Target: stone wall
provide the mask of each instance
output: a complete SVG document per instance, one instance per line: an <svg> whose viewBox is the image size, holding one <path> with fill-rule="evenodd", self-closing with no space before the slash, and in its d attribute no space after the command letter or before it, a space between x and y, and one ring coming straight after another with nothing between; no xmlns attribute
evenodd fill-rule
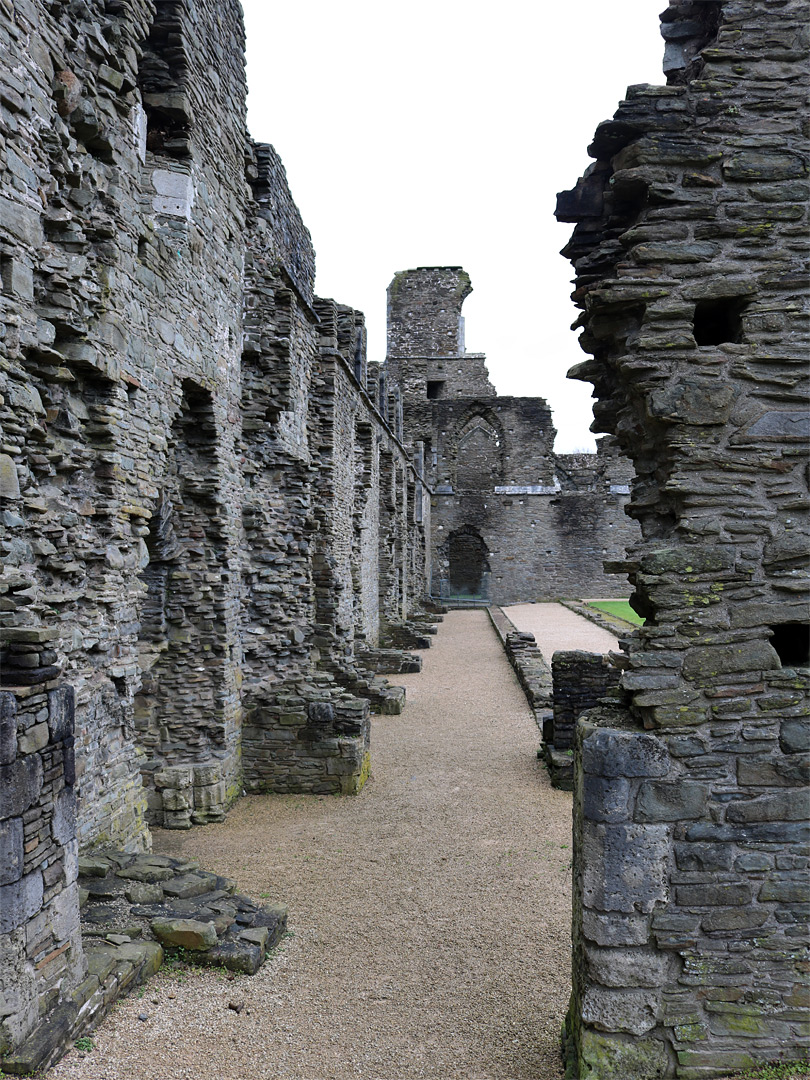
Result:
<svg viewBox="0 0 810 1080"><path fill-rule="evenodd" d="M568 1076L702 1078L807 1054L806 976L808 673L808 433L806 297L808 154L802 111L808 81L806 3L732 0L710 4L672 3L663 15L668 86L633 86L613 119L599 126L590 152L596 160L574 190L560 195L558 217L578 224L567 250L575 265L584 345L594 356L572 372L596 385L598 426L616 435L636 471L628 508L643 530L625 562L645 624L629 640L619 702L591 713L578 725L575 803L574 990L567 1028Z"/></svg>
<svg viewBox="0 0 810 1080"><path fill-rule="evenodd" d="M573 790L574 770L573 750L577 722L580 716L597 705L619 683L620 669L611 665L609 657L576 650L560 650L553 654L551 667L552 683L552 713L545 715L542 722L543 742L542 753L553 786L566 790Z"/></svg>
<svg viewBox="0 0 810 1080"><path fill-rule="evenodd" d="M0 1055L18 1046L39 1019L61 999L68 1000L87 974L79 926L78 868L74 752L74 699L72 689L66 686L54 690L36 689L23 696L0 690L0 1006Z"/></svg>
<svg viewBox="0 0 810 1080"><path fill-rule="evenodd" d="M22 755L47 753L48 701L70 689L75 701L75 837L62 822L51 843L88 849L108 844L130 853L149 849L149 823L178 828L220 820L241 790L357 791L369 771L369 707L401 709L404 693L380 678L376 650L404 626L426 591L430 500L419 450L403 444L401 397L394 374L367 364L362 314L314 295L314 250L273 147L252 143L246 131L242 16L237 0L85 0L61 4L20 0L0 6L0 165L4 171L0 207L0 555L0 683L18 704L18 722L37 733L20 739ZM36 1018L35 997L46 1011L81 975L81 951L70 946L59 992L32 973L23 996L5 1000L6 1048L17 1043ZM57 949L70 940L78 918L69 875L52 853L42 896L64 884ZM21 972L44 943L16 923L2 971ZM36 919L33 885L26 885L25 919ZM5 838L16 853L19 827L9 824ZM12 822L40 811L14 806ZM56 796L48 773L42 798Z"/></svg>
<svg viewBox="0 0 810 1080"><path fill-rule="evenodd" d="M488 375L484 355L464 351L462 303L471 290L469 276L458 267L429 267L397 273L388 290L388 368L399 375L407 436L423 442L427 475L432 488L432 593L443 600L487 600L498 604L566 596L624 596L623 583L603 570L603 561L624 558L625 547L637 537L637 528L624 514L631 467L609 440L601 440L596 455L555 455L553 448L556 434L548 404L541 398L497 397Z"/></svg>
<svg viewBox="0 0 810 1080"><path fill-rule="evenodd" d="M619 682L620 670L611 666L607 656L575 650L554 652L552 659L553 701L553 717L550 742L559 750L569 750L573 747L576 722L583 713L594 706Z"/></svg>

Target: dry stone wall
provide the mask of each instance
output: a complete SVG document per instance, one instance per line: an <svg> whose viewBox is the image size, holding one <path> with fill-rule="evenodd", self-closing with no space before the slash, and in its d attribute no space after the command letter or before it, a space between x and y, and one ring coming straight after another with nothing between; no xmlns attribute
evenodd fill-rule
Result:
<svg viewBox="0 0 810 1080"><path fill-rule="evenodd" d="M700 1079L807 1054L807 831L808 667L808 532L807 261L808 153L804 100L808 82L807 4L729 0L713 3L672 2L662 16L668 85L631 87L613 120L600 125L589 152L596 159L574 190L559 196L558 217L578 223L566 252L575 264L584 345L594 356L572 372L597 387L596 429L614 433L636 469L628 508L643 530L624 566L635 589L633 605L647 621L629 640L619 700L587 714L578 724L575 799L574 991L566 1031L569 1076Z"/></svg>
<svg viewBox="0 0 810 1080"><path fill-rule="evenodd" d="M597 455L555 455L553 448L556 433L548 404L541 398L497 397L488 375L484 355L465 352L461 306L471 291L470 277L460 267L427 267L397 273L388 290L388 370L400 379L407 436L422 443L427 477L432 489L432 593L445 601L491 601L498 604L566 596L622 596L626 586L603 570L603 562L623 559L626 545L636 539L638 529L624 514L631 467L609 440L601 440Z"/></svg>
<svg viewBox="0 0 810 1080"><path fill-rule="evenodd" d="M15 1049L43 1013L66 1006L83 969L75 891L75 850L112 846L131 855L149 849L149 824L178 828L220 820L241 790L357 791L369 771L369 707L400 709L404 694L379 676L387 633L403 628L427 589L429 498L419 458L405 448L397 378L366 362L363 318L353 309L314 297L314 250L273 147L253 143L246 135L243 16L236 0L15 0L0 5L0 311L0 671L8 777L2 823L4 913L15 922L3 942L0 1052ZM73 701L70 733L53 711ZM75 774L58 771L75 750Z"/></svg>

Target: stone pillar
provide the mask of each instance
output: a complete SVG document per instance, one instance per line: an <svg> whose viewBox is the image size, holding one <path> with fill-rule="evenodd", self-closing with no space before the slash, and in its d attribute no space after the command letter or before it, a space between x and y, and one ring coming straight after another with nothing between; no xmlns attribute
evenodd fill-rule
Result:
<svg viewBox="0 0 810 1080"><path fill-rule="evenodd" d="M0 1055L16 1050L43 1016L70 999L71 993L85 977L86 967L80 937L74 756L74 697L70 686L16 695L0 690Z"/></svg>

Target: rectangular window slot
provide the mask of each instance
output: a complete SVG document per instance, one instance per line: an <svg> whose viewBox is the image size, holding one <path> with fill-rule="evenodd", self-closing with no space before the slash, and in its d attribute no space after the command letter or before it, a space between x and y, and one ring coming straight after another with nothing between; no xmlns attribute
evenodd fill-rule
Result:
<svg viewBox="0 0 810 1080"><path fill-rule="evenodd" d="M743 331L742 314L748 303L748 298L734 297L726 297L696 302L694 324L694 338L698 346L714 346L726 343L741 343L743 339Z"/></svg>
<svg viewBox="0 0 810 1080"><path fill-rule="evenodd" d="M788 622L771 626L772 635L771 644L778 654L783 667L810 667L810 623L798 622Z"/></svg>

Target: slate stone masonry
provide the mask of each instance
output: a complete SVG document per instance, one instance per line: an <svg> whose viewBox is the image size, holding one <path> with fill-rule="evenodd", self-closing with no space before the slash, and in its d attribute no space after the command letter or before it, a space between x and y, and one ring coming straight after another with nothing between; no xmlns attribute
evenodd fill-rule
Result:
<svg viewBox="0 0 810 1080"><path fill-rule="evenodd" d="M573 789L573 751L577 720L618 685L621 673L620 669L611 665L609 657L576 650L557 650L552 657L552 713L543 720L543 754L553 785L568 790Z"/></svg>
<svg viewBox="0 0 810 1080"><path fill-rule="evenodd" d="M808 633L808 550L807 221L810 173L804 103L809 81L806 3L728 0L711 3L672 2L662 16L668 85L631 87L614 118L599 126L590 152L595 161L574 189L559 196L558 218L578 223L565 253L574 261L583 346L594 355L571 373L596 385L595 428L613 433L636 469L628 509L641 525L642 539L630 548L624 565L634 588L633 606L647 621L628 641L619 699L579 720L576 744L574 900L574 988L565 1037L569 1077L698 1079L807 1055L808 739L810 640Z"/></svg>
<svg viewBox="0 0 810 1080"><path fill-rule="evenodd" d="M74 744L74 698L71 688L64 686L46 691L35 688L19 696L0 690L0 961L0 1055L18 1046L44 1013L73 992L85 977L86 968L78 922L79 907Z"/></svg>
<svg viewBox="0 0 810 1080"><path fill-rule="evenodd" d="M16 0L0 5L0 313L0 681L4 702L16 701L17 744L1 767L14 773L0 843L8 856L3 898L14 927L3 939L2 1053L17 1049L42 1017L70 1007L76 981L84 980L75 874L76 849L114 848L132 856L150 848L149 824L178 829L220 821L247 785L259 790L357 792L369 773L369 709L402 710L405 692L383 679L374 650L388 647L387 628L405 628L425 593L430 569L430 495L418 447L405 447L397 379L368 363L362 313L314 294L314 250L273 147L252 142L245 128L244 28L238 2L215 0ZM55 734L57 694L73 702L75 775L55 773L65 736Z"/></svg>

